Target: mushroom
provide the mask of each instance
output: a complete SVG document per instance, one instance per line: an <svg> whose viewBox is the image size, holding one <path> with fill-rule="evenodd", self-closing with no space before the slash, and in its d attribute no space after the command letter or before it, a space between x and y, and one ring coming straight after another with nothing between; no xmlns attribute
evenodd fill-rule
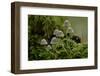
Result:
<svg viewBox="0 0 100 76"><path fill-rule="evenodd" d="M40 43L42 45L47 45L48 44L46 40L47 39L42 39Z"/></svg>
<svg viewBox="0 0 100 76"><path fill-rule="evenodd" d="M53 37L51 40L50 44L56 44L58 40L57 39L56 37Z"/></svg>
<svg viewBox="0 0 100 76"><path fill-rule="evenodd" d="M68 28L71 24L70 23L68 20L65 20L64 23L64 27Z"/></svg>
<svg viewBox="0 0 100 76"><path fill-rule="evenodd" d="M47 47L49 50L52 49L52 48L49 44Z"/></svg>
<svg viewBox="0 0 100 76"><path fill-rule="evenodd" d="M64 34L61 30L55 29L53 35L55 35L57 37L64 37Z"/></svg>
<svg viewBox="0 0 100 76"><path fill-rule="evenodd" d="M53 33L53 35L55 35L60 31L57 29L55 29Z"/></svg>
<svg viewBox="0 0 100 76"><path fill-rule="evenodd" d="M67 32L68 33L74 33L74 30L70 27L68 27Z"/></svg>
<svg viewBox="0 0 100 76"><path fill-rule="evenodd" d="M64 37L64 33L61 31L57 31L59 32L55 35L58 37Z"/></svg>

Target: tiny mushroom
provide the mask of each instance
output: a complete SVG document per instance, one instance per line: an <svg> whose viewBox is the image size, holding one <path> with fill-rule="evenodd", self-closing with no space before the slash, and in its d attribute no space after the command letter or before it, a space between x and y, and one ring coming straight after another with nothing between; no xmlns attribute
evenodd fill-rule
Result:
<svg viewBox="0 0 100 76"><path fill-rule="evenodd" d="M64 37L64 33L61 31L57 29L55 29L53 34L57 37Z"/></svg>
<svg viewBox="0 0 100 76"><path fill-rule="evenodd" d="M55 29L53 33L53 35L55 35L60 31L57 29Z"/></svg>
<svg viewBox="0 0 100 76"><path fill-rule="evenodd" d="M42 45L47 45L48 44L46 40L47 39L42 39L40 43Z"/></svg>
<svg viewBox="0 0 100 76"><path fill-rule="evenodd" d="M52 49L52 48L49 44L47 47L49 50Z"/></svg>
<svg viewBox="0 0 100 76"><path fill-rule="evenodd" d="M65 20L64 23L64 27L68 28L71 24L70 23L68 20Z"/></svg>
<svg viewBox="0 0 100 76"><path fill-rule="evenodd" d="M74 30L70 27L68 27L67 32L68 33L74 33Z"/></svg>
<svg viewBox="0 0 100 76"><path fill-rule="evenodd" d="M56 44L58 40L57 39L56 37L53 37L51 40L50 44Z"/></svg>
<svg viewBox="0 0 100 76"><path fill-rule="evenodd" d="M60 31L55 35L58 37L64 37L64 33L61 31Z"/></svg>

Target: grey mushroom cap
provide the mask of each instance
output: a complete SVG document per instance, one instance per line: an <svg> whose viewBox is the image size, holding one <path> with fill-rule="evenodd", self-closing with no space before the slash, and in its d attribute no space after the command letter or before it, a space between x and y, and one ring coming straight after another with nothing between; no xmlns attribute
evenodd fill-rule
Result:
<svg viewBox="0 0 100 76"><path fill-rule="evenodd" d="M58 40L57 39L56 37L53 37L51 40L50 44L56 44Z"/></svg>
<svg viewBox="0 0 100 76"><path fill-rule="evenodd" d="M48 49L52 49L52 48L49 44L47 47Z"/></svg>
<svg viewBox="0 0 100 76"><path fill-rule="evenodd" d="M74 33L74 30L70 27L68 27L67 32L68 33Z"/></svg>
<svg viewBox="0 0 100 76"><path fill-rule="evenodd" d="M68 27L67 28L71 25L69 21L70 20L65 20L64 23L64 27Z"/></svg>
<svg viewBox="0 0 100 76"><path fill-rule="evenodd" d="M58 37L64 37L64 33L61 31L60 31L55 35Z"/></svg>
<svg viewBox="0 0 100 76"><path fill-rule="evenodd" d="M64 37L64 34L61 30L55 29L53 35L55 35L57 37Z"/></svg>
<svg viewBox="0 0 100 76"><path fill-rule="evenodd" d="M53 33L53 35L55 35L60 31L57 29L55 29Z"/></svg>
<svg viewBox="0 0 100 76"><path fill-rule="evenodd" d="M47 39L42 39L40 43L42 45L47 45L48 44L46 40Z"/></svg>

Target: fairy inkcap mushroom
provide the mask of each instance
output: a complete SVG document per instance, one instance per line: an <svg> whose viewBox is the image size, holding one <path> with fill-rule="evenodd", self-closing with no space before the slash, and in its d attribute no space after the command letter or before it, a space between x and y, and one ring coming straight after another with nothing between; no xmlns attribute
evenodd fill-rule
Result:
<svg viewBox="0 0 100 76"><path fill-rule="evenodd" d="M74 30L70 27L68 27L67 32L68 33L74 33Z"/></svg>
<svg viewBox="0 0 100 76"><path fill-rule="evenodd" d="M40 43L42 45L47 45L48 44L46 40L47 39L42 39Z"/></svg>
<svg viewBox="0 0 100 76"><path fill-rule="evenodd" d="M55 29L53 35L55 35L57 37L64 37L64 34L61 30Z"/></svg>
<svg viewBox="0 0 100 76"><path fill-rule="evenodd" d="M56 44L58 40L57 39L56 37L53 37L51 40L50 44Z"/></svg>
<svg viewBox="0 0 100 76"><path fill-rule="evenodd" d="M49 44L47 47L48 49L52 49L52 48Z"/></svg>
<svg viewBox="0 0 100 76"><path fill-rule="evenodd" d="M64 37L64 33L61 31L57 31L59 32L55 35L58 37Z"/></svg>
<svg viewBox="0 0 100 76"><path fill-rule="evenodd" d="M53 35L55 35L60 31L57 29L55 29L53 33Z"/></svg>
<svg viewBox="0 0 100 76"><path fill-rule="evenodd" d="M64 27L68 28L71 24L70 23L68 20L65 20L64 23Z"/></svg>

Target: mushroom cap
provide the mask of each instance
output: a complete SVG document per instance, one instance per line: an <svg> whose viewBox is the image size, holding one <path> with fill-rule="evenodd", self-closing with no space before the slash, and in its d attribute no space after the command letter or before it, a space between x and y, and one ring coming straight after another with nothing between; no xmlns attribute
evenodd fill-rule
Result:
<svg viewBox="0 0 100 76"><path fill-rule="evenodd" d="M55 35L58 37L64 37L64 33L61 31L60 31Z"/></svg>
<svg viewBox="0 0 100 76"><path fill-rule="evenodd" d="M52 48L49 44L47 47L48 49L52 49Z"/></svg>
<svg viewBox="0 0 100 76"><path fill-rule="evenodd" d="M42 45L47 45L48 44L46 40L47 39L42 39L40 43Z"/></svg>
<svg viewBox="0 0 100 76"><path fill-rule="evenodd" d="M55 35L57 37L64 37L64 34L61 30L55 29L53 35Z"/></svg>
<svg viewBox="0 0 100 76"><path fill-rule="evenodd" d="M70 27L68 27L67 32L68 33L74 33L74 30Z"/></svg>
<svg viewBox="0 0 100 76"><path fill-rule="evenodd" d="M55 29L53 33L53 35L55 35L60 31L57 29Z"/></svg>
<svg viewBox="0 0 100 76"><path fill-rule="evenodd" d="M64 23L64 27L69 27L71 25L69 21L70 20L65 20Z"/></svg>
<svg viewBox="0 0 100 76"><path fill-rule="evenodd" d="M58 40L57 39L56 37L53 37L51 40L50 44L56 44Z"/></svg>

